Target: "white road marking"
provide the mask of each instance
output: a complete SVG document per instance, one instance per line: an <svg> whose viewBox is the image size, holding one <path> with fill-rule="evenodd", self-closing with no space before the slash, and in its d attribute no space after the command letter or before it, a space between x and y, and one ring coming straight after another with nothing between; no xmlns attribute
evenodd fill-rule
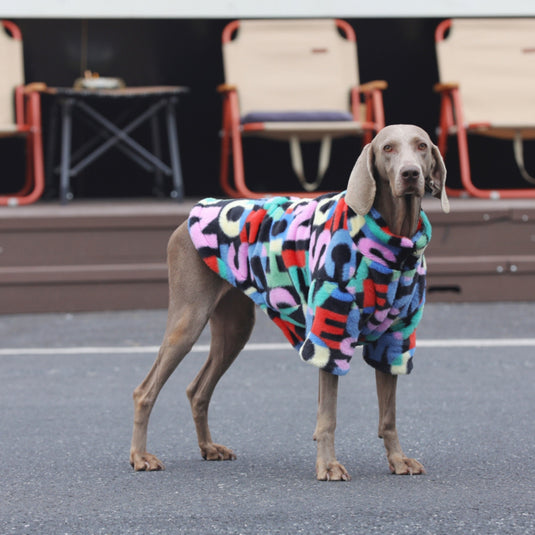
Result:
<svg viewBox="0 0 535 535"><path fill-rule="evenodd" d="M159 346L153 346L86 346L34 348L25 347L19 348L0 348L0 356L25 356L75 355L128 354L157 354ZM421 339L417 341L417 347L435 349L460 348L488 348L511 347L535 347L535 338L483 338L479 339L440 339L432 340ZM289 343L249 343L243 351L293 351ZM202 344L194 346L191 352L206 353L209 349L209 345Z"/></svg>

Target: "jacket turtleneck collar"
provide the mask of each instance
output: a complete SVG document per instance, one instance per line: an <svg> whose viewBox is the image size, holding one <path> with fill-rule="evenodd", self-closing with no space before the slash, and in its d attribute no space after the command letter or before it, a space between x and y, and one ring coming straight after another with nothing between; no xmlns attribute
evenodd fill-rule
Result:
<svg viewBox="0 0 535 535"><path fill-rule="evenodd" d="M411 238L395 235L388 228L385 221L376 209L372 208L369 213L364 216L356 215L350 218L350 232L361 253L370 259L390 269L404 271L409 271L416 268L431 238L431 225L425 213L421 210L417 232ZM377 243L375 248L373 242Z"/></svg>

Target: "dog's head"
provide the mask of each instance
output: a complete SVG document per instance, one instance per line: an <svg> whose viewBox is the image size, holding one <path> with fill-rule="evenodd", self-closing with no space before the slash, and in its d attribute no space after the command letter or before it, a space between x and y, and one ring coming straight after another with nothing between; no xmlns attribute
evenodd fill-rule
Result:
<svg viewBox="0 0 535 535"><path fill-rule="evenodd" d="M435 198L440 198L443 212L449 212L449 202L445 191L446 169L437 146L433 144L427 133L419 127L412 125L393 125L383 128L370 143L364 147L351 173L347 188L346 203L359 215L366 215L373 205L377 189L377 181L382 181L381 187L388 188L392 197L403 197L410 194L422 198L427 188Z"/></svg>

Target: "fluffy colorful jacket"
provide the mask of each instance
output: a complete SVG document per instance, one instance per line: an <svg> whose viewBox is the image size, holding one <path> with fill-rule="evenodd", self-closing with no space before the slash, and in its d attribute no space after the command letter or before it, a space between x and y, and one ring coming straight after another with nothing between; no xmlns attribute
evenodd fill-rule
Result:
<svg viewBox="0 0 535 535"><path fill-rule="evenodd" d="M418 231L411 239L391 234L381 216L374 209L366 216L357 215L345 204L344 193L325 195L312 200L278 197L260 200L228 200L204 199L192 209L188 222L190 235L201 257L210 268L247 295L267 313L299 352L302 359L336 375L346 375L355 346L364 345L363 358L372 366L390 374L410 373L415 345L415 329L422 315L425 298L425 263L423 252L431 237L431 227L425 214L421 212Z"/></svg>

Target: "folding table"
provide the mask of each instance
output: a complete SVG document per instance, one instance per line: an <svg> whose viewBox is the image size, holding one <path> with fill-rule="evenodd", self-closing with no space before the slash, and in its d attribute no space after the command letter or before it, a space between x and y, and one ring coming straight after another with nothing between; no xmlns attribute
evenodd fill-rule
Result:
<svg viewBox="0 0 535 535"><path fill-rule="evenodd" d="M113 147L118 149L129 158L147 171L155 174L157 192L162 193L163 189L162 173L167 176L171 176L173 185L170 196L180 201L184 196L178 140L175 109L180 95L189 91L187 87L173 86L150 86L146 87L129 87L114 89L81 89L57 87L50 87L45 92L56 97L56 103L60 109L61 126L60 145L60 163L57 169L60 176L60 201L65 203L72 199L71 179ZM84 143L74 151L72 141L74 124L77 119L81 119L95 130L95 135ZM151 150L147 149L130 135L134 130L147 121L150 121L152 144ZM158 121L160 112L164 114L168 143L170 164L166 163L162 158L161 142ZM123 112L113 117L106 116L99 105L106 101L107 105L115 100ZM50 155L55 151L55 138L54 131L57 126L57 113L53 113L50 126L51 134Z"/></svg>

